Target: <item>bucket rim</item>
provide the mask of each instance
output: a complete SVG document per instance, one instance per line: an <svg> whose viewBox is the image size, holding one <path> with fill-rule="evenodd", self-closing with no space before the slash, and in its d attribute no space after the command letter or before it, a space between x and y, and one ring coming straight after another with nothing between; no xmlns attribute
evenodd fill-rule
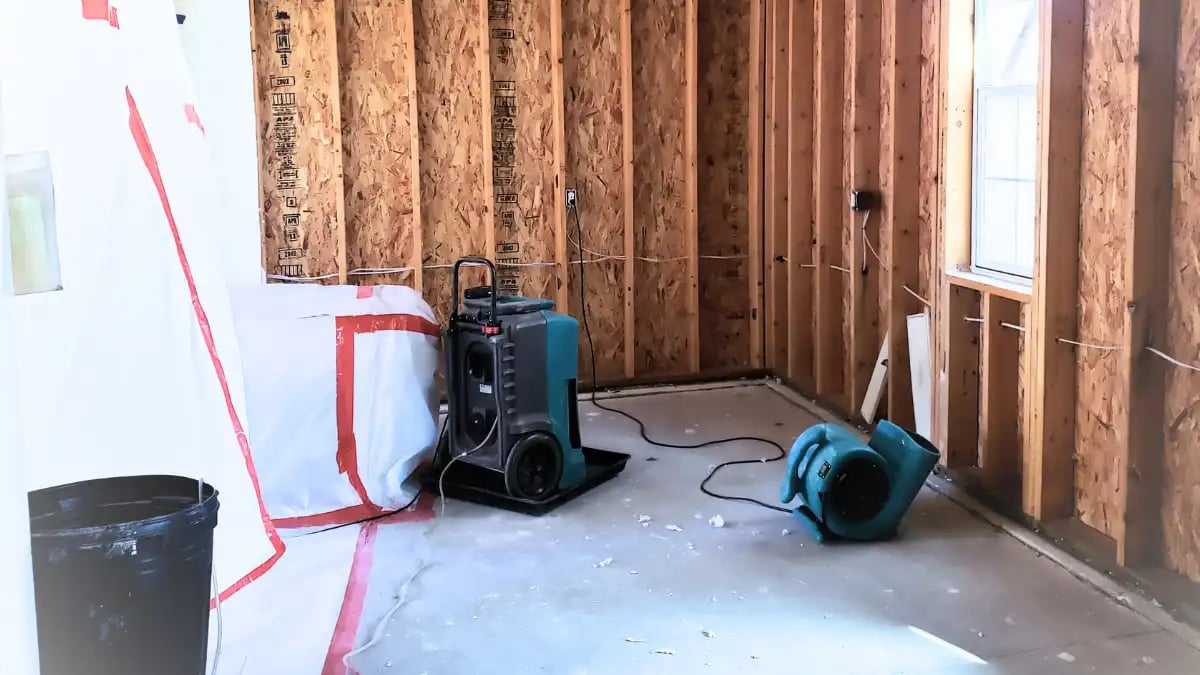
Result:
<svg viewBox="0 0 1200 675"><path fill-rule="evenodd" d="M185 508L165 514L115 524L68 528L61 527L36 530L32 528L32 521L41 514L36 514L30 509L31 524L30 533L31 539L50 539L61 538L94 537L115 532L117 528L124 528L126 534L120 538L128 538L128 532L144 532L166 525L168 521L194 513L201 513L211 510L213 517L219 509L219 491L210 483L203 481L204 496L202 500L191 504ZM200 479L168 474L148 474L150 475L120 476L83 480L65 484L52 486L29 492L30 499L36 494L47 494L57 491L119 481L135 482L156 480L182 482L201 483Z"/></svg>

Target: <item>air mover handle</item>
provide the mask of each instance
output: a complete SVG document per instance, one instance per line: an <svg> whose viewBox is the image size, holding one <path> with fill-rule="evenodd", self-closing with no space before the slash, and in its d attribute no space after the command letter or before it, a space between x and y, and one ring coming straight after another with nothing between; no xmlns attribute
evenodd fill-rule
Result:
<svg viewBox="0 0 1200 675"><path fill-rule="evenodd" d="M489 270L491 295L490 302L490 313L485 324L490 327L497 326L497 303L498 295L497 274L495 266L491 260L480 257L463 257L456 261L453 268L452 287L453 304L452 315L459 315L460 289L459 281L461 267L465 264L486 266Z"/></svg>

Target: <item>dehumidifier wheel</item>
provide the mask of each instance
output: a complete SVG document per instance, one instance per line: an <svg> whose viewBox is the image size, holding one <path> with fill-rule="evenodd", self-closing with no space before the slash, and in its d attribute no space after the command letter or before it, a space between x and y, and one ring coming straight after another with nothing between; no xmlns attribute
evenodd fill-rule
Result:
<svg viewBox="0 0 1200 675"><path fill-rule="evenodd" d="M557 440L553 435L543 432L533 432L522 437L514 445L508 457L505 468L505 484L509 494L516 498L534 502L540 502L550 498L554 494L561 479L563 468L563 460L561 448Z"/></svg>

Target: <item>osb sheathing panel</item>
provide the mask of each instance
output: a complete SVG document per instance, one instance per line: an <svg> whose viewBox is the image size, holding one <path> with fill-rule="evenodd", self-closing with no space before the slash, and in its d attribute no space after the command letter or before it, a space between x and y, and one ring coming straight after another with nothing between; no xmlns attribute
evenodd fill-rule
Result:
<svg viewBox="0 0 1200 675"><path fill-rule="evenodd" d="M685 121L687 83L685 79L686 0L634 0L631 7L633 52L635 256L650 259L636 261L636 334L638 375L686 373L689 369L687 277L689 248L686 198Z"/></svg>
<svg viewBox="0 0 1200 675"><path fill-rule="evenodd" d="M1200 58L1200 0L1185 0L1181 6L1181 42L1178 54L1177 98L1178 102L1174 158L1174 194L1166 337L1163 350L1188 363L1200 363L1200 251L1200 79L1195 70ZM1168 567L1200 582L1200 375L1186 370L1168 367L1165 397L1165 440L1163 512L1165 560Z"/></svg>
<svg viewBox="0 0 1200 675"><path fill-rule="evenodd" d="M584 246L583 259L600 261L586 265L583 276L586 285L587 313L595 346L598 377L605 382L624 378L625 342L625 309L624 256L625 220L623 186L623 123L620 37L622 14L619 2L565 2L563 6L567 186L579 189L579 222L584 234L581 242L575 219L568 220L569 258L580 259L579 242ZM579 294L580 265L571 265L572 305ZM581 356L587 359L586 344L581 345ZM581 375L588 378L589 363Z"/></svg>
<svg viewBox="0 0 1200 675"><path fill-rule="evenodd" d="M336 275L327 282L335 284L345 255L342 204L342 171L335 0L265 0L254 3L254 56L257 82L264 253L264 264L268 274L296 277Z"/></svg>
<svg viewBox="0 0 1200 675"><path fill-rule="evenodd" d="M423 215L422 248L425 271L424 295L443 321L449 312L451 270L442 267L465 255L487 255L490 200L485 196L484 129L481 68L486 67L482 38L487 28L482 22L478 3L420 1L416 4L414 13L417 68L422 211ZM476 275L464 275L464 282L480 280Z"/></svg>
<svg viewBox="0 0 1200 675"><path fill-rule="evenodd" d="M488 94L491 100L492 158L494 182L495 244L494 259L503 265L500 269L501 289L508 293L548 298L555 298L555 269L549 266L555 259L553 112L550 11L550 2L560 0L509 0L489 3L491 90Z"/></svg>
<svg viewBox="0 0 1200 675"><path fill-rule="evenodd" d="M410 0L341 0L338 4L338 36L341 79L343 149L348 261L350 269L408 268L420 263L414 256L418 242L413 199L413 121L410 116L411 102L410 64L414 56L412 40L412 6ZM416 276L413 272L365 276L351 282L413 284Z"/></svg>
<svg viewBox="0 0 1200 675"><path fill-rule="evenodd" d="M744 0L706 0L699 3L699 117L698 121L699 245L701 256L700 273L701 368L749 367L750 356L748 302L748 266L749 229L748 188L750 54L748 48L750 33L750 5ZM779 77L780 85L786 85L786 76Z"/></svg>
<svg viewBox="0 0 1200 675"><path fill-rule="evenodd" d="M1079 341L1102 345L1121 345L1124 316L1124 251L1131 204L1132 107L1135 103L1136 54L1133 49L1131 0L1088 0L1086 6L1083 101L1084 105L1081 195ZM1111 537L1119 513L1117 487L1121 464L1121 442L1114 425L1127 408L1121 383L1119 355L1115 352L1080 348L1077 352L1076 459L1075 484L1077 514L1083 522Z"/></svg>

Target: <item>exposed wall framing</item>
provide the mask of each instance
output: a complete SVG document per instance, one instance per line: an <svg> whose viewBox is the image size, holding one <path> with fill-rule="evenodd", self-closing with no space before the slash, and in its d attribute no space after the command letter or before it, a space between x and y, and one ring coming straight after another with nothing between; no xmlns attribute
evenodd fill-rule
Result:
<svg viewBox="0 0 1200 675"><path fill-rule="evenodd" d="M752 185L761 180L761 146L753 134L756 91L755 7L741 0L593 3L552 0L480 0L458 4L426 0L262 0L252 3L261 135L265 266L272 277L338 283L404 283L420 288L443 320L449 308L450 266L461 255L488 255L498 262L502 290L550 298L578 317L581 269L600 382L745 372L761 366L760 288L755 281L761 218ZM564 189L579 189L578 212L566 211ZM592 378L585 342L583 378ZM483 279L472 270L468 283Z"/></svg>
<svg viewBox="0 0 1200 675"><path fill-rule="evenodd" d="M1200 80L1195 67L1200 0L1041 1L1037 253L1032 289L979 277L970 273L971 137L971 3L942 0L623 0L609 3L554 0L492 0L455 4L424 0L270 0L254 2L266 266L271 275L356 283L408 283L420 288L445 317L450 263L464 254L490 254L502 263L505 290L550 297L578 316L586 298L600 381L663 380L769 368L842 411L857 409L885 334L891 353L886 415L906 426L914 424L905 318L925 310L932 317L933 439L943 450L943 463L1038 521L1070 519L1108 538L1121 565L1159 565L1200 581L1200 376L1200 311L1196 310L1200 165ZM867 221L849 210L850 189L875 190L882 199ZM563 189L579 189L578 210L566 210Z"/></svg>
<svg viewBox="0 0 1200 675"><path fill-rule="evenodd" d="M904 331L906 315L926 310L933 317L933 437L949 470L1035 521L1068 520L1111 542L1115 562L1126 566L1161 565L1200 582L1200 375L1200 311L1195 310L1200 168L1200 77L1195 68L1200 0L1042 1L1039 18L1040 61L1037 242L1033 288L982 277L970 271L972 125L973 4L948 0L815 0L812 9L812 81L797 43L796 18L807 21L807 3L792 3L787 61L793 66L783 131L769 125L781 117L767 92L768 139L784 137L793 154L784 171L768 156L764 178L768 211L766 264L772 265L771 185L787 184L789 200L806 192L793 158L804 156L807 130L813 129L811 173L813 230L803 223L804 206L788 201L788 235L814 239L814 260L794 264L804 250L790 242L785 287L768 282L767 308L786 291L790 310L807 306L797 297L812 292L812 321L787 318L785 375L796 387L846 411L857 408L884 332L890 339L888 417L907 426L914 424ZM847 208L854 188L878 190L883 200L866 225ZM780 341L768 335L768 364L781 361L770 352ZM800 275L812 272L811 292ZM768 13L767 30L780 18ZM809 84L812 97L795 90Z"/></svg>

